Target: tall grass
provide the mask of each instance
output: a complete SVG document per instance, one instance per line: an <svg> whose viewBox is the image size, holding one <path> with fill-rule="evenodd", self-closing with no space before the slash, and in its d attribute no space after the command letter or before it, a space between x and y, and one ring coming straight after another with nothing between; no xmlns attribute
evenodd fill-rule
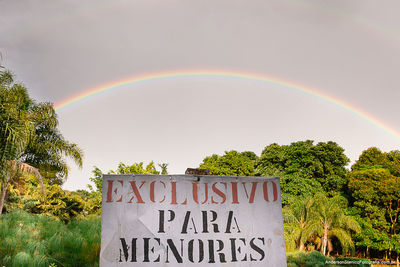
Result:
<svg viewBox="0 0 400 267"><path fill-rule="evenodd" d="M98 262L100 249L100 233L101 229L100 216L95 215L82 219L76 219L67 224L65 224L55 217L44 215L33 215L24 211L18 210L0 216L0 266L16 266L21 267L30 266L47 267L52 264L59 266L98 266Z"/></svg>

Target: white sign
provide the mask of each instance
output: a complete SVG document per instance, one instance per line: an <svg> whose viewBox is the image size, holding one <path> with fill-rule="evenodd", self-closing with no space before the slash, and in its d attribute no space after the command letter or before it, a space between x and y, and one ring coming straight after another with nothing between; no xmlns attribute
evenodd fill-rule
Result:
<svg viewBox="0 0 400 267"><path fill-rule="evenodd" d="M103 175L102 221L102 232L100 262L101 267L124 266L165 266L176 267L195 266L272 266L281 267L286 266L282 212L279 178L175 175Z"/></svg>

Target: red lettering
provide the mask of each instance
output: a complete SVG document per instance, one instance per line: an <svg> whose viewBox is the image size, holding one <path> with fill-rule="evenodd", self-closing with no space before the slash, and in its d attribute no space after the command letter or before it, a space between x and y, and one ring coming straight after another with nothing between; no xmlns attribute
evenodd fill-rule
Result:
<svg viewBox="0 0 400 267"><path fill-rule="evenodd" d="M156 181L154 181L150 183L150 199L154 204L155 202L155 185ZM163 203L164 202L166 197L164 193L164 196L162 200L160 200L160 203ZM166 186L164 182L160 181L160 182L164 187L165 190Z"/></svg>
<svg viewBox="0 0 400 267"><path fill-rule="evenodd" d="M198 184L199 183L196 182L192 183L193 198L196 203L199 204L198 193ZM200 204L205 204L208 200L208 183L204 183L205 195L205 200Z"/></svg>
<svg viewBox="0 0 400 267"><path fill-rule="evenodd" d="M179 204L177 203L176 192L176 182L171 182L172 189L171 190L172 197L171 198L171 204Z"/></svg>
<svg viewBox="0 0 400 267"><path fill-rule="evenodd" d="M263 185L263 189L264 197L265 201L269 202L268 191L268 189L267 182L264 182ZM271 181L273 190L273 198L274 196L273 202L275 202L276 201L278 196L277 195L277 186L275 182Z"/></svg>
<svg viewBox="0 0 400 267"><path fill-rule="evenodd" d="M212 188L213 192L214 192L223 199L222 200L220 203L221 204L225 203L226 199L226 195L220 190L216 187L217 182L215 182L214 184L213 182ZM211 197L211 203L216 204L218 204L218 202L214 201L214 199L215 198ZM223 184L225 187L225 191L227 188L227 183L223 182L220 183Z"/></svg>
<svg viewBox="0 0 400 267"><path fill-rule="evenodd" d="M171 182L171 187L172 185L171 192L171 204L178 204L177 201L177 193L176 182ZM187 204L187 199L185 199L185 201L180 204L185 205Z"/></svg>
<svg viewBox="0 0 400 267"><path fill-rule="evenodd" d="M254 203L254 199L257 186L258 182L252 182L252 187L250 195L250 197L249 197L246 186L246 182L242 182L246 195L249 200L249 203Z"/></svg>
<svg viewBox="0 0 400 267"><path fill-rule="evenodd" d="M238 199L238 195L237 184L239 183L235 182L231 182L232 186L232 195L233 201L232 199L232 204L239 204Z"/></svg>
<svg viewBox="0 0 400 267"><path fill-rule="evenodd" d="M106 202L112 202L112 190L113 180L108 180L107 183L108 187L107 194L107 198Z"/></svg>
<svg viewBox="0 0 400 267"><path fill-rule="evenodd" d="M107 183L108 188L107 189L107 198L106 202L112 202L113 185L114 180L108 180ZM123 182L122 180L118 180L119 184L120 182L122 187L123 186ZM122 202L122 195L121 195L120 199L115 202ZM118 191L116 187L113 194L117 194Z"/></svg>
<svg viewBox="0 0 400 267"><path fill-rule="evenodd" d="M135 203L145 203L142 198L140 193L136 185L136 181L130 181L131 186L133 190L133 192L135 196L131 196L133 197L128 201L128 203L132 203L132 201L136 195L137 202ZM139 189L143 188L142 187L146 182L147 181L142 181L141 186L140 184Z"/></svg>

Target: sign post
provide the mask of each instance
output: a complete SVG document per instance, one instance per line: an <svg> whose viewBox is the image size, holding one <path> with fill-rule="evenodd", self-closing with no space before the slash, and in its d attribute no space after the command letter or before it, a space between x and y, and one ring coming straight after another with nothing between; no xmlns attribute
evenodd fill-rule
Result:
<svg viewBox="0 0 400 267"><path fill-rule="evenodd" d="M250 177L203 176L195 175L103 175L102 221L102 232L100 262L101 267L126 266L233 266L274 266L279 267L286 266L282 212L279 178Z"/></svg>

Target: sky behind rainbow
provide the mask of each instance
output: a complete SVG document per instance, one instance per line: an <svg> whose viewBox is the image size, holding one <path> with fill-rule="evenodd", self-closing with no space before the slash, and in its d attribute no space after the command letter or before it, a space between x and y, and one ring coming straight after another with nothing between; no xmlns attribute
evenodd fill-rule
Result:
<svg viewBox="0 0 400 267"><path fill-rule="evenodd" d="M117 90L122 87L131 86L135 87L138 83L147 82L151 82L156 80L177 79L184 77L210 77L242 79L246 79L269 83L281 86L282 87L300 91L315 97L318 97L350 112L362 118L396 138L400 141L400 134L393 129L381 122L370 114L355 107L343 101L333 97L321 91L315 90L303 85L299 85L292 82L260 75L241 72L218 70L186 70L182 71L171 71L152 73L126 78L101 85L85 90L78 94L55 103L54 107L56 111L60 111L89 98L94 97L100 94Z"/></svg>

